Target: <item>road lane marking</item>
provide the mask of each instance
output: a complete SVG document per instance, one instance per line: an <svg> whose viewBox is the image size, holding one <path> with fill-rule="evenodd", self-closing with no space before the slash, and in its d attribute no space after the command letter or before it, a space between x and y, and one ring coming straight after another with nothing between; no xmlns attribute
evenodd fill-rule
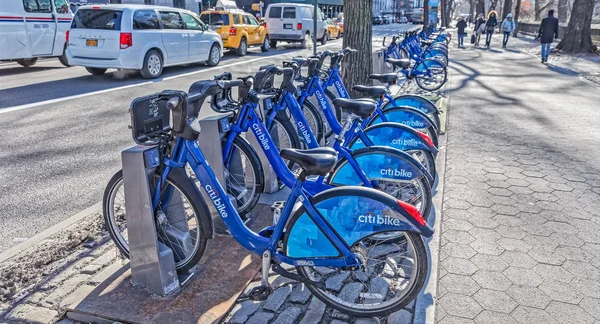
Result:
<svg viewBox="0 0 600 324"><path fill-rule="evenodd" d="M211 71L254 62L284 56L293 53L293 52L289 52L271 56L265 56L224 65L220 65L206 69L199 70L156 79L149 81L112 88L94 91L70 96L46 100L28 104L3 108L0 108L0 114L2 114L16 111L33 108L45 105L52 104L74 99L121 90L127 89L129 88L142 86L162 81L166 81L174 79ZM321 48L327 47L341 43L341 39L318 47Z"/></svg>

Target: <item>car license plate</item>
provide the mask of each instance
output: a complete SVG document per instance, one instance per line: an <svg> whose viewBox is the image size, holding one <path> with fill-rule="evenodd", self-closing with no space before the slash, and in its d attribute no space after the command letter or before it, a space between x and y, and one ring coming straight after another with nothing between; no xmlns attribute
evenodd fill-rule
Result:
<svg viewBox="0 0 600 324"><path fill-rule="evenodd" d="M98 40L96 39L86 39L86 46L91 47L97 47L98 45Z"/></svg>
<svg viewBox="0 0 600 324"><path fill-rule="evenodd" d="M284 24L284 29L293 29L293 25L291 24Z"/></svg>

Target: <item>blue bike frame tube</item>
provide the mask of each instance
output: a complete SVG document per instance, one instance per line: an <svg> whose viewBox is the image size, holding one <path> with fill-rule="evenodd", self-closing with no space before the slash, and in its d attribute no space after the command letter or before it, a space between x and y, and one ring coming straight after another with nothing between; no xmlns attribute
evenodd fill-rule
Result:
<svg viewBox="0 0 600 324"><path fill-rule="evenodd" d="M312 86L318 102L331 128L335 134L339 134L341 132L342 128L335 115L334 111L326 98L325 92L319 81L318 77L314 77L313 82Z"/></svg>
<svg viewBox="0 0 600 324"><path fill-rule="evenodd" d="M285 90L285 104L289 110L293 117L295 121L298 128L298 134L302 137L308 148L316 148L320 147L318 142L309 126L307 121L298 102L293 94Z"/></svg>
<svg viewBox="0 0 600 324"><path fill-rule="evenodd" d="M335 141L333 147L338 153L341 157L345 157L348 161L353 169L356 173L360 179L364 186L368 187L373 188L372 184L369 180L366 174L358 164L352 155L352 151L346 147L342 146L339 141Z"/></svg>
<svg viewBox="0 0 600 324"><path fill-rule="evenodd" d="M343 82L339 73L339 68L335 67L332 71L331 77L332 83L335 87L339 97L348 99L350 98ZM328 87L331 84L327 84Z"/></svg>

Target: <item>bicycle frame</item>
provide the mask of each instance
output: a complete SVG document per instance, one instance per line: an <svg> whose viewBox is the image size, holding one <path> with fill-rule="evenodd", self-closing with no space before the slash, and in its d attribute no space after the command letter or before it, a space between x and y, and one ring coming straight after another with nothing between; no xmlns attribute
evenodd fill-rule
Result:
<svg viewBox="0 0 600 324"><path fill-rule="evenodd" d="M297 180L292 187L292 191L285 205L279 221L275 227L271 238L264 237L252 231L244 224L224 189L219 182L200 149L196 141L178 138L174 147L172 157L164 160L165 168L155 188L152 201L154 211L161 203L166 206L172 195L168 194L161 200L160 194L162 186L172 168L180 168L185 167L186 163L190 165L197 178L232 235L244 248L256 254L260 255L266 251L271 251L273 260L277 263L284 263L296 265L305 265L309 262L315 266L350 267L358 266L359 262L346 244L340 240L338 234L328 225L326 221L310 202L311 195L303 189L303 182ZM277 244L281 239L286 225L292 213L294 205L297 199L301 202L308 215L336 249L341 253L342 257L332 258L308 259L292 258L277 252Z"/></svg>

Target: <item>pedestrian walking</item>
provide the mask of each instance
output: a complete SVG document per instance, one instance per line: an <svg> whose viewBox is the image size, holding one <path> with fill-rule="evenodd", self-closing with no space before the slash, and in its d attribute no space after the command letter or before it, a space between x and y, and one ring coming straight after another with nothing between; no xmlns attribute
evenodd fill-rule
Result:
<svg viewBox="0 0 600 324"><path fill-rule="evenodd" d="M485 29L485 24L486 22L484 18L484 15L481 13L477 19L476 18L474 29L474 34L476 35L476 39L475 46L478 47L479 45L481 35L484 33Z"/></svg>
<svg viewBox="0 0 600 324"><path fill-rule="evenodd" d="M504 35L502 48L505 49L507 45L510 35L515 29L515 22L513 21L513 17L512 13L509 13L502 23L501 27L501 31L502 31Z"/></svg>
<svg viewBox="0 0 600 324"><path fill-rule="evenodd" d="M460 17L457 23L456 28L457 26L458 40L458 46L459 48L464 47L464 38L466 35L465 29L467 28L467 24L464 18L462 17Z"/></svg>
<svg viewBox="0 0 600 324"><path fill-rule="evenodd" d="M495 28L498 24L497 19L497 13L493 10L489 12L487 21L486 22L486 27L485 31L486 35L486 47L489 51L491 45L491 41Z"/></svg>
<svg viewBox="0 0 600 324"><path fill-rule="evenodd" d="M558 38L559 23L558 19L554 17L554 10L549 10L547 17L542 19L539 29L538 38L541 44L541 62L546 63L550 54L551 44L554 40Z"/></svg>

